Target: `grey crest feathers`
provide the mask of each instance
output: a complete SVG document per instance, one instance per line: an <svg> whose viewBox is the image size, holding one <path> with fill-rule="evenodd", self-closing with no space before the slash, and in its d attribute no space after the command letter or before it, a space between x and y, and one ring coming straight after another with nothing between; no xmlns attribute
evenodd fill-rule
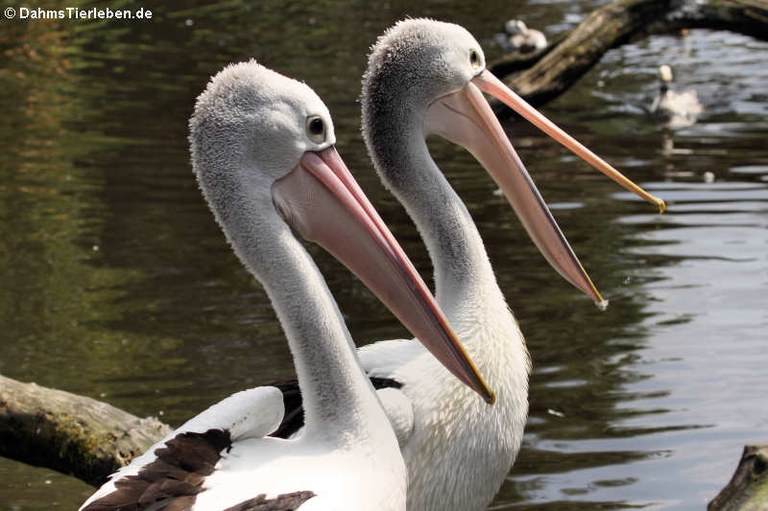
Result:
<svg viewBox="0 0 768 511"><path fill-rule="evenodd" d="M203 172L227 172L231 172L234 167L256 167L259 172L270 175L272 179L290 171L305 151L322 149L336 142L330 114L321 99L305 84L279 74L259 64L254 60L228 66L211 78L204 92L198 97L190 123L190 142L193 166L199 178L204 178ZM309 140L305 134L307 116L321 116L326 126L327 139L320 145Z"/></svg>
<svg viewBox="0 0 768 511"><path fill-rule="evenodd" d="M369 90L373 94L380 94L381 90L374 84L386 79L391 89L393 82L400 83L399 90L406 89L410 92L409 96L418 95L421 91L431 95L443 95L459 89L474 75L474 71L469 65L469 50L475 50L480 58L480 67L485 68L485 59L480 45L468 31L459 25L422 18L402 20L386 31L376 42L368 59L368 68L363 78L364 90ZM435 98L414 97L409 106L427 103Z"/></svg>
<svg viewBox="0 0 768 511"><path fill-rule="evenodd" d="M191 161L201 191L228 241L245 266L261 278L267 277L266 267L276 255L271 244L260 243L261 234L270 229L290 230L283 222L271 221L277 217L271 195L271 188L275 180L287 174L298 165L304 152L322 150L336 142L329 110L311 88L300 82L284 76L252 60L228 66L211 78L205 90L198 98L189 124ZM307 132L307 119L315 115L323 119L326 137L321 143L311 140Z"/></svg>
<svg viewBox="0 0 768 511"><path fill-rule="evenodd" d="M385 32L372 48L363 82L361 98L363 135L371 157L386 186L397 195L413 180L425 178L418 169L405 167L401 163L408 160L408 155L417 153L423 142L423 120L429 105L440 97L460 89L485 67L485 58L479 43L465 28L454 24L420 18L402 20ZM474 66L471 61L471 54L474 50L478 59Z"/></svg>

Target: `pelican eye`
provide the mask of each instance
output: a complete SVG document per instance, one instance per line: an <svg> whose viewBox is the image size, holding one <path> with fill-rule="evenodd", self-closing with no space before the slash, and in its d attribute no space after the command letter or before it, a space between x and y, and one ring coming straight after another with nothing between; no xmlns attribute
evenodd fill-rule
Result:
<svg viewBox="0 0 768 511"><path fill-rule="evenodd" d="M479 68L481 65L481 60L479 52L475 49L471 49L469 55L470 62L473 68Z"/></svg>
<svg viewBox="0 0 768 511"><path fill-rule="evenodd" d="M311 116L307 118L306 125L306 132L308 137L312 142L319 143L325 142L326 138L326 128L325 123L320 116Z"/></svg>

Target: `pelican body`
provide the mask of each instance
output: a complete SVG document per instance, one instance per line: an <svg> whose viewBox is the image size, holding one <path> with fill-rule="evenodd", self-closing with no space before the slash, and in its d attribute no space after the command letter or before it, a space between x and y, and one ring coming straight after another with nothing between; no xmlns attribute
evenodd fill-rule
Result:
<svg viewBox="0 0 768 511"><path fill-rule="evenodd" d="M497 392L497 404L490 408L450 380L447 373L431 361L415 341L384 341L360 349L361 363L369 375L394 379L400 384L401 400L411 405L413 421L405 428L395 426L409 473L408 510L479 511L486 508L507 476L520 448L528 409L527 393L530 362L523 335L497 283L479 233L467 209L430 156L424 137L434 133L468 149L498 184L537 247L558 273L603 308L607 305L569 245L524 166L482 94L494 96L621 185L664 209L663 201L647 193L530 106L486 70L483 52L475 38L460 26L424 19L400 21L380 38L372 50L363 83L362 102L363 134L373 162L382 180L404 206L426 244L433 264L437 299L480 370ZM396 408L384 398L385 409Z"/></svg>
<svg viewBox="0 0 768 511"><path fill-rule="evenodd" d="M427 288L352 177L333 146L335 137L328 109L309 87L269 70L253 61L229 66L213 78L199 98L190 122L192 163L201 190L232 247L247 269L263 284L285 331L303 397L306 427L300 438L288 440L269 437L285 417L281 391L269 385L236 393L193 418L117 473L82 506L81 510L195 510L379 510L404 511L406 503L406 471L394 431L369 380L363 372L342 316L314 262L290 229L323 246L361 278L385 303L457 376L483 394L482 403L494 398L461 348Z"/></svg>
<svg viewBox="0 0 768 511"><path fill-rule="evenodd" d="M497 182L537 247L558 273L602 307L606 304L562 233L483 95L493 95L618 183L664 210L664 201L647 193L532 108L485 69L485 58L478 42L461 26L424 19L411 19L399 22L378 39L370 55L361 97L364 138L376 170L387 188L398 198L416 225L432 258L437 299L470 355L496 392L496 403L492 408L452 380L446 371L433 362L416 340L394 340L375 343L358 349L363 368L384 391L379 390L383 405L396 433L408 470L408 510L479 511L486 508L507 476L521 445L528 407L527 394L530 362L523 335L499 288L481 238L469 212L430 156L424 137L434 133L468 149Z"/></svg>

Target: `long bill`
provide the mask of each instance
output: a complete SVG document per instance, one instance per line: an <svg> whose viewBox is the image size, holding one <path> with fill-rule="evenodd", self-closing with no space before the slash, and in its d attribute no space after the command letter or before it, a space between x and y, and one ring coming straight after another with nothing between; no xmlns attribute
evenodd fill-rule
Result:
<svg viewBox="0 0 768 511"><path fill-rule="evenodd" d="M446 319L429 290L404 252L360 188L333 146L321 151L305 153L296 167L272 186L272 198L279 213L304 239L318 243L362 280L366 285L448 370L490 403L495 402L495 396L449 326Z"/></svg>
<svg viewBox="0 0 768 511"><path fill-rule="evenodd" d="M607 304L578 259L551 213L533 181L478 87L470 81L466 86L455 92L437 99L428 108L423 127L427 133L437 134L468 149L485 168L499 186L539 250L555 270L565 279L590 297L599 307L604 308Z"/></svg>
<svg viewBox="0 0 768 511"><path fill-rule="evenodd" d="M595 168L629 191L656 205L662 214L666 209L666 204L663 199L654 196L633 182L604 160L583 145L551 121L511 90L488 70L485 70L471 81L484 92L499 100Z"/></svg>

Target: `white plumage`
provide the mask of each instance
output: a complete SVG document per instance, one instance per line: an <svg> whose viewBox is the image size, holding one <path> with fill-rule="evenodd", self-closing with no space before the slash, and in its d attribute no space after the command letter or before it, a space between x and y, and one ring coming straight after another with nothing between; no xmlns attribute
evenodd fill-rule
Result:
<svg viewBox="0 0 768 511"><path fill-rule="evenodd" d="M434 267L436 297L471 356L497 393L497 403L491 408L451 380L414 340L381 341L358 350L367 374L394 379L401 384L396 428L409 474L408 509L420 511L480 511L489 504L510 470L521 444L528 407L527 397L530 363L523 336L499 288L478 231L468 211L430 156L424 135L438 134L465 147L483 164L502 189L534 241L556 270L599 304L605 304L558 227L480 91L492 94L627 188L662 207L664 202L646 193L523 102L485 69L485 59L478 42L461 26L424 19L401 20L378 40L370 55L362 92L363 134L377 172L414 221L426 245ZM411 403L413 423L404 422L404 402ZM395 393L382 399L387 410Z"/></svg>
<svg viewBox="0 0 768 511"><path fill-rule="evenodd" d="M524 21L517 19L510 19L504 23L504 33L500 39L503 48L508 52L524 54L539 52L547 47L547 40L545 35L539 30L529 28Z"/></svg>
<svg viewBox="0 0 768 511"><path fill-rule="evenodd" d="M671 67L667 65L660 65L658 75L660 82L659 91L650 108L651 114L671 128L681 128L696 123L698 116L705 110L694 89L679 91L672 90L671 85L674 80L674 76Z"/></svg>
<svg viewBox="0 0 768 511"><path fill-rule="evenodd" d="M467 382L481 384L423 283L334 150L335 137L328 109L309 87L251 62L230 66L213 78L198 100L190 123L192 162L200 187L232 247L248 270L264 285L288 339L304 401L306 427L300 438L289 440L268 437L284 418L283 397L276 387L262 387L235 394L198 415L119 472L84 504L83 511L130 509L215 511L263 509L257 506L269 503L268 509L405 511L406 473L397 440L371 384L360 367L352 341L330 292L310 256L292 233L289 224L307 238L322 244L361 278L412 331L417 331L439 357L448 353L448 366Z"/></svg>

